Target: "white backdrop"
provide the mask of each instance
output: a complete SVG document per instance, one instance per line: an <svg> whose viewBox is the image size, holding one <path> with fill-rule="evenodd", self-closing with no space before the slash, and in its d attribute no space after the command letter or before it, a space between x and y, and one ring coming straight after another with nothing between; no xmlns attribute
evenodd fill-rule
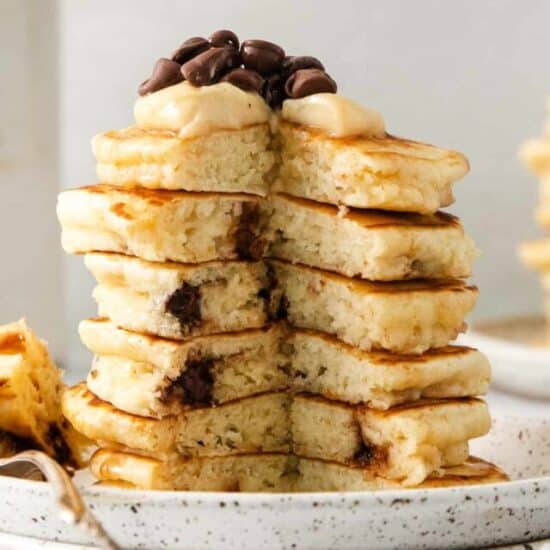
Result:
<svg viewBox="0 0 550 550"><path fill-rule="evenodd" d="M469 156L473 172L457 186L457 203L451 210L459 215L485 254L476 265L476 281L482 290L476 317L525 312L539 308L538 280L517 262L515 252L518 241L538 235L531 214L536 201L536 183L517 161L517 146L527 137L539 133L543 125L546 96L550 93L548 62L550 3L544 0L516 1L464 0L460 2L428 0L297 1L239 0L224 1L68 0L59 2L60 77L59 84L61 184L64 188L94 182L94 165L88 141L95 132L130 124L135 91L158 57L167 55L186 37L208 33L219 28L232 28L243 38L266 38L280 43L291 53L318 55L339 84L341 92L383 112L391 132L462 150ZM65 309L67 338L63 342L71 367L85 370L89 366L76 337L77 321L95 311L90 296L92 284L79 258L66 259ZM22 297L34 292L38 301L44 293L21 278L21 284L11 280L9 292ZM2 262L17 259L19 254L10 247ZM0 235L12 229L1 214ZM44 220L38 217L33 230L40 234ZM49 199L47 204L50 225L54 216ZM30 254L44 254L38 243ZM59 251L48 247L54 257Z"/></svg>
<svg viewBox="0 0 550 550"><path fill-rule="evenodd" d="M54 6L46 2L0 0L0 305L0 324L25 316L40 335L48 339L52 349L59 358L66 350L61 256L57 226L54 213L57 190L59 186L58 161L58 32Z"/></svg>

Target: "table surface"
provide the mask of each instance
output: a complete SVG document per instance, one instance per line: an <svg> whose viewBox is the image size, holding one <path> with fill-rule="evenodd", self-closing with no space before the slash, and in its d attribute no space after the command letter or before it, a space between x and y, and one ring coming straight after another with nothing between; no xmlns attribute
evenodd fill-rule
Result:
<svg viewBox="0 0 550 550"><path fill-rule="evenodd" d="M493 389L491 389L487 398L490 407L491 413L496 416L508 415L513 416L550 417L550 401L532 399L514 395ZM0 533L0 550L17 550L21 549L28 550L89 550L90 547L76 546L42 541L9 535ZM508 550L521 550L526 548L530 548L534 550L550 550L550 540L533 543L526 545L522 544L518 545L503 547L498 547Z"/></svg>

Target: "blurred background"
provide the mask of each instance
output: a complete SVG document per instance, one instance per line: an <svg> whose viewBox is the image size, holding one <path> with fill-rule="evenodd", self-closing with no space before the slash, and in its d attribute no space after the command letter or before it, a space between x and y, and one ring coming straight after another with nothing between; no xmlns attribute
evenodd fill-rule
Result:
<svg viewBox="0 0 550 550"><path fill-rule="evenodd" d="M206 35L219 28L233 28L241 38L264 38L281 44L287 52L319 56L338 83L340 92L382 112L390 132L464 151L471 161L472 173L456 187L457 202L450 210L459 216L484 253L474 271L482 295L475 313L476 319L536 311L540 304L537 278L516 261L517 242L539 234L531 218L537 195L536 181L517 161L518 144L542 131L550 83L546 65L550 3L543 0L513 1L365 0L284 0L176 1L116 0L0 0L0 323L25 315L44 338L74 380L89 369L89 357L78 341L77 321L94 313L91 295L92 283L79 258L66 258L61 252L55 209L56 194L60 189L94 183L94 164L89 143L95 132L130 125L137 85L148 76L156 58L170 54L187 36Z"/></svg>

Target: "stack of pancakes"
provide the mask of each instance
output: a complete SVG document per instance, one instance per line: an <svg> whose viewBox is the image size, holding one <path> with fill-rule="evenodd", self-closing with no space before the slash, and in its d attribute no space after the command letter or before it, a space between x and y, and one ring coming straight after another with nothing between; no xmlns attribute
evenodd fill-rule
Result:
<svg viewBox="0 0 550 550"><path fill-rule="evenodd" d="M539 179L539 204L535 214L536 221L546 232L550 226L550 125L548 125L542 137L529 140L521 147L520 156L526 165ZM546 237L540 240L524 243L520 246L520 257L526 265L537 270L540 274L545 296L544 302L546 317L550 320L550 238Z"/></svg>
<svg viewBox="0 0 550 550"><path fill-rule="evenodd" d="M496 467L469 456L469 440L487 433L491 421L485 403L476 397L486 391L491 368L479 351L449 344L465 327L464 318L474 306L478 290L464 283L477 252L457 218L437 211L452 202L451 184L467 173L468 163L461 154L390 136L335 138L304 126L281 122L273 129L267 122L186 139L171 132L133 127L98 135L93 143L101 184L61 193L57 207L66 251L81 254L98 283L94 291L100 316L80 323L81 340L95 355L87 381L64 393L64 413L74 427L99 445L90 466L99 481L153 489L279 491L354 490L487 482L505 478Z"/></svg>

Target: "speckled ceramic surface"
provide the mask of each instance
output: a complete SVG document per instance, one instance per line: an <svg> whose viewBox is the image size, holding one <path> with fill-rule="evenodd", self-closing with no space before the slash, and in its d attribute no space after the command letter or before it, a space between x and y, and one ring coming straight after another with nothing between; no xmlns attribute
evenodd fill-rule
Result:
<svg viewBox="0 0 550 550"><path fill-rule="evenodd" d="M491 435L473 443L473 453L495 462L506 469L515 481L500 484L449 489L393 491L373 493L329 493L282 495L155 492L130 491L110 488L83 488L85 500L119 544L125 548L219 549L291 549L456 548L488 546L550 537L550 421L509 418L496 418ZM61 523L52 508L47 486L42 483L0 478L0 531L82 544L91 542L82 533Z"/></svg>

